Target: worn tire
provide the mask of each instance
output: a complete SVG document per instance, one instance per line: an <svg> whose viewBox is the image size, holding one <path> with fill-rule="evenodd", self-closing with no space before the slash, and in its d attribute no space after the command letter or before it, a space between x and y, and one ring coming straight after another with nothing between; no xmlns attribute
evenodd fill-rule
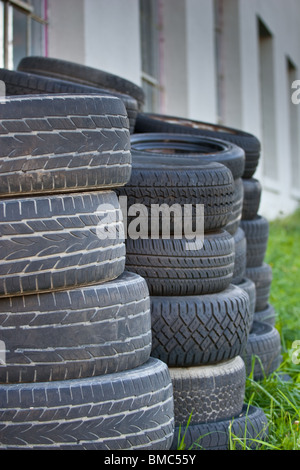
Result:
<svg viewBox="0 0 300 470"><path fill-rule="evenodd" d="M204 238L203 247L199 249L187 250L188 241L186 238L178 239L171 238L167 239L140 239L134 240L127 237L126 244L126 269L143 277L147 283L150 295L161 296L167 296L198 295L219 292L227 288L231 282L234 268L234 239L225 231L207 233Z"/></svg>
<svg viewBox="0 0 300 470"><path fill-rule="evenodd" d="M256 300L255 311L260 311L264 310L267 306L269 302L270 293L272 281L273 274L272 273L272 268L268 263L264 263L260 266L254 267L246 267L246 277L251 279L255 283L256 291Z"/></svg>
<svg viewBox="0 0 300 470"><path fill-rule="evenodd" d="M129 130L125 107L119 99L107 96L69 95L38 95L34 96L7 97L4 105L0 106L0 196L7 196L58 193L117 187L127 183L131 175L131 159Z"/></svg>
<svg viewBox="0 0 300 470"><path fill-rule="evenodd" d="M245 382L246 378L245 365L241 357L238 356L228 361L223 361L213 365L205 366L174 368L174 367L169 368L173 389L175 426L186 423L190 420L190 424L203 423L226 419L239 414L243 406L245 394Z"/></svg>
<svg viewBox="0 0 300 470"><path fill-rule="evenodd" d="M119 202L114 191L91 192L56 195L4 199L0 200L0 250L2 254L0 262L0 297L20 295L60 290L112 280L122 274L125 268L125 251L124 230ZM116 237L101 236L106 229L115 231Z"/></svg>
<svg viewBox="0 0 300 470"><path fill-rule="evenodd" d="M157 132L153 133L135 134L131 135L131 148L133 153L139 155L143 155L146 160L156 156L168 156L172 159L174 155L181 156L181 158L192 157L203 163L208 163L215 162L225 165L231 172L234 180L241 178L244 170L245 162L245 155L243 150L235 144L218 139L195 135L170 133Z"/></svg>
<svg viewBox="0 0 300 470"><path fill-rule="evenodd" d="M242 281L245 276L246 269L247 255L247 242L244 231L239 227L233 237L234 238L235 252L234 270L232 280L232 284L238 284Z"/></svg>
<svg viewBox="0 0 300 470"><path fill-rule="evenodd" d="M152 351L151 355L165 362L171 367L189 367L207 364L213 364L239 356L246 346L252 320L249 313L249 297L245 291L236 286L231 285L221 293L196 296L154 296L150 297L151 303L152 338Z"/></svg>
<svg viewBox="0 0 300 470"><path fill-rule="evenodd" d="M0 69L0 79L5 83L7 96L23 95L54 94L94 94L104 96L111 96L118 97L123 103L126 109L129 122L130 133L133 133L138 110L137 103L135 99L128 95L115 92L110 92L107 90L80 84L70 81L57 79L38 75L19 71L15 71L4 69Z"/></svg>
<svg viewBox="0 0 300 470"><path fill-rule="evenodd" d="M254 219L250 220L241 220L240 226L244 231L247 241L247 267L254 267L261 266L264 261L267 248L268 241L269 235L269 222L265 217L258 215Z"/></svg>
<svg viewBox="0 0 300 470"><path fill-rule="evenodd" d="M256 179L252 178L246 179L242 178L244 194L242 213L242 220L251 220L255 218L258 214L258 212L260 205L262 190L262 186L260 182Z"/></svg>
<svg viewBox="0 0 300 470"><path fill-rule="evenodd" d="M172 385L167 366L160 361L150 358L146 363L137 368L126 371L83 379L23 384L0 385L0 449L13 450L33 449L40 450L169 450L174 434L174 419Z"/></svg>
<svg viewBox="0 0 300 470"><path fill-rule="evenodd" d="M234 182L230 170L223 165L216 163L202 163L197 159L187 157L183 158L175 156L171 158L164 156L155 156L147 157L147 151L142 156L132 151L132 173L130 181L124 187L115 189L118 195L126 198L128 208L137 204L142 204L150 215L152 205L167 206L179 205L183 212L185 205L190 205L192 209L192 229L197 231L197 216L196 209L198 205L204 205L204 232L215 231L225 226L229 221L234 203ZM170 233L174 233L174 217L171 212L170 223ZM150 233L151 227L150 220L147 227ZM128 217L128 225L132 222L132 218Z"/></svg>
<svg viewBox="0 0 300 470"><path fill-rule="evenodd" d="M145 100L145 95L142 88L134 83L122 77L99 69L64 60L54 58L34 56L22 58L18 66L18 70L22 71L59 79L67 80L88 86L104 88L114 93L122 93L131 96L137 101L139 110L142 110Z"/></svg>
<svg viewBox="0 0 300 470"><path fill-rule="evenodd" d="M281 341L279 333L275 327L267 323L254 321L248 340L247 345L243 354L242 357L245 363L246 371L247 375L253 374L253 380L261 380L275 371L279 366L282 360L281 351Z"/></svg>
<svg viewBox="0 0 300 470"><path fill-rule="evenodd" d="M151 351L151 326L150 301L146 281L132 273L125 272L116 280L97 285L57 292L0 299L0 312L1 340L5 343L6 353L5 366L0 366L0 383L12 383L41 382L82 378L119 372L140 366L149 359Z"/></svg>
<svg viewBox="0 0 300 470"><path fill-rule="evenodd" d="M259 311L255 311L254 318L255 321L268 323L269 324L273 326L275 326L276 320L276 312L274 306L268 303L265 309Z"/></svg>
<svg viewBox="0 0 300 470"><path fill-rule="evenodd" d="M185 432L184 441L185 449L194 451L201 450L230 450L231 446L230 442L231 438L237 437L241 439L243 444L233 443L235 449L243 449L244 445L253 450L258 449L262 446L259 441L267 442L268 438L268 421L266 416L262 409L250 405L244 404L242 411L239 415L232 418L221 421L217 421L210 423L203 423L179 427L175 426L174 439L170 450L177 450L180 442Z"/></svg>
<svg viewBox="0 0 300 470"><path fill-rule="evenodd" d="M135 126L135 133L177 133L195 135L220 139L234 144L242 148L245 154L244 171L236 177L251 178L255 172L260 158L261 145L258 139L253 135L240 130L208 123L178 117L147 113L138 113Z"/></svg>

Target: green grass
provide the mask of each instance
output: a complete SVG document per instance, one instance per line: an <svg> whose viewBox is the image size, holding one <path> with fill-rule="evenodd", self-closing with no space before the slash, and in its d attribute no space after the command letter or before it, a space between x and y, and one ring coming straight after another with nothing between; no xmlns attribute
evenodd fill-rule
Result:
<svg viewBox="0 0 300 470"><path fill-rule="evenodd" d="M300 209L291 216L271 222L270 227L269 238L265 262L272 266L273 277L269 302L274 306L277 316L275 326L281 336L283 360L279 368L270 375L259 381L254 381L250 375L246 378L245 397L245 403L259 407L264 411L268 420L269 430L268 441L262 442L259 448L261 450L300 450L300 285ZM230 450L248 450L247 444L233 435L230 435ZM184 429L182 429L182 439L179 448L184 449ZM299 341L298 345L293 342ZM294 363L299 360L299 364Z"/></svg>
<svg viewBox="0 0 300 470"><path fill-rule="evenodd" d="M273 277L270 296L270 302L274 307L277 315L275 327L279 332L281 337L283 356L282 363L277 371L260 381L254 381L248 376L246 383L246 401L263 409L269 421L269 436L268 445L263 445L260 449L295 450L300 450L300 363L296 364L300 358L300 290L299 286L300 260L300 208L292 215L283 219L278 219L270 223L270 229L268 245L265 260L272 267ZM289 376L289 380L284 380L285 375ZM294 341L299 341L298 346Z"/></svg>

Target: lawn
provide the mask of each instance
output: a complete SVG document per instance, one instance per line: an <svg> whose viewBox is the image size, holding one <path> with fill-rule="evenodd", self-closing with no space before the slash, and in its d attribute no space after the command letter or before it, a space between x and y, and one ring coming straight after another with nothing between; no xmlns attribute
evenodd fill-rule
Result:
<svg viewBox="0 0 300 470"><path fill-rule="evenodd" d="M273 278L271 287L270 302L275 308L277 315L275 328L280 332L283 352L283 361L279 369L270 376L259 382L254 381L249 376L246 383L246 401L251 403L263 409L269 421L269 439L267 444L263 445L260 449L295 450L300 450L300 290L299 286L300 260L300 209L291 216L271 222L268 245L265 261L272 266ZM290 380L285 380L287 375Z"/></svg>

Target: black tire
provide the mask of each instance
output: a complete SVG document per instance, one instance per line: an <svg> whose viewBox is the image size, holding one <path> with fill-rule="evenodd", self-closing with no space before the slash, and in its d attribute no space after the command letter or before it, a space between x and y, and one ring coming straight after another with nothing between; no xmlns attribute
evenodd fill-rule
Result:
<svg viewBox="0 0 300 470"><path fill-rule="evenodd" d="M254 267L261 266L264 261L267 248L268 241L269 235L269 222L265 217L258 215L254 219L250 220L241 220L240 226L244 231L247 241L247 267Z"/></svg>
<svg viewBox="0 0 300 470"><path fill-rule="evenodd" d="M270 293L272 281L272 268L268 263L264 263L260 266L254 267L246 267L246 277L251 279L255 283L256 291L256 302L255 311L260 311L264 310L267 306L269 302Z"/></svg>
<svg viewBox="0 0 300 470"><path fill-rule="evenodd" d="M77 83L94 87L98 87L106 89L114 93L122 93L131 96L137 101L139 110L142 110L145 100L145 95L142 87L120 76L95 68L64 60L54 58L34 56L22 58L18 66L18 70L54 78L72 81Z"/></svg>
<svg viewBox="0 0 300 470"><path fill-rule="evenodd" d="M258 214L258 212L260 205L262 190L262 185L258 180L253 178L247 179L242 179L244 191L244 196L242 212L242 220L251 220L255 218Z"/></svg>
<svg viewBox="0 0 300 470"><path fill-rule="evenodd" d="M124 371L140 366L149 359L151 351L151 327L150 302L146 281L132 273L125 272L116 280L99 285L36 295L13 297L0 300L0 312L1 340L5 343L6 351L5 366L0 366L0 383L13 383L40 382L83 378Z"/></svg>
<svg viewBox="0 0 300 470"><path fill-rule="evenodd" d="M195 296L150 297L151 303L152 335L152 351L151 355L165 362L171 367L189 367L207 364L213 364L236 357L245 349L252 321L249 312L249 297L245 291L236 286L231 285L220 293Z"/></svg>
<svg viewBox="0 0 300 470"><path fill-rule="evenodd" d="M126 111L122 102L118 98L84 95L36 95L34 96L6 97L5 105L0 106L0 196L30 195L47 193L68 192L117 187L127 183L131 175L131 163L130 140Z"/></svg>
<svg viewBox="0 0 300 470"><path fill-rule="evenodd" d="M179 448L179 444L184 435L184 441L185 449L194 451L201 450L231 450L231 441L233 441L232 447L238 450L243 449L245 445L249 448L254 450L260 448L262 444L258 441L268 442L268 421L266 416L262 409L250 405L244 404L242 411L239 415L230 419L208 423L203 423L179 427L175 426L174 439L170 450L175 450ZM233 440L236 436L241 440L242 444L237 443Z"/></svg>
<svg viewBox="0 0 300 470"><path fill-rule="evenodd" d="M247 375L252 375L254 380L260 381L266 376L268 376L278 368L282 360L281 351L281 342L280 335L276 328L269 324L262 322L254 321L244 353L242 356L245 363L246 371Z"/></svg>
<svg viewBox="0 0 300 470"><path fill-rule="evenodd" d="M138 204L143 204L150 215L153 205L180 205L181 210L184 211L184 205L191 205L193 210L192 215L192 229L197 231L197 219L196 206L202 204L204 208L204 228L205 232L218 230L226 225L230 218L234 202L234 182L230 170L223 165L216 163L202 163L196 158L179 158L157 157L146 158L138 156L132 151L132 173L130 181L126 186L116 189L117 194L126 198L128 207ZM170 233L174 232L174 217L171 212L170 222L171 226ZM132 218L128 217L127 223L131 224ZM148 228L150 233L151 225L149 221Z"/></svg>
<svg viewBox="0 0 300 470"><path fill-rule="evenodd" d="M152 358L140 367L124 372L74 380L11 385L0 385L1 416L0 431L0 450L21 450L25 449L42 450L169 450L174 434L174 421L172 384L167 366L161 362Z"/></svg>
<svg viewBox="0 0 300 470"><path fill-rule="evenodd" d="M255 172L259 161L261 148L259 140L253 135L240 130L204 122L195 121L179 117L169 116L147 113L138 113L135 126L135 133L153 133L157 132L168 133L179 133L204 136L224 140L232 143L242 148L245 153L244 171L238 177L251 178Z"/></svg>
<svg viewBox="0 0 300 470"><path fill-rule="evenodd" d="M250 330L251 332L252 325L254 320L256 303L256 290L254 282L250 279L246 278L244 278L237 284L239 288L243 289L248 294L249 298L249 309L250 315L253 321L252 322L250 326Z"/></svg>
<svg viewBox="0 0 300 470"><path fill-rule="evenodd" d="M168 133L158 132L154 133L135 134L131 135L131 147L133 155L143 156L146 161L151 161L151 157L164 157L168 156L171 160L175 155L183 158L192 157L203 163L217 162L226 166L231 171L234 180L241 178L244 170L245 162L245 155L243 150L235 144L218 139L195 135L191 135L179 133Z"/></svg>
<svg viewBox="0 0 300 470"><path fill-rule="evenodd" d="M269 324L273 326L275 326L276 320L276 312L274 306L270 304L267 304L266 308L260 311L255 311L254 318L255 321L268 323Z"/></svg>
<svg viewBox="0 0 300 470"><path fill-rule="evenodd" d="M234 269L232 280L232 284L238 284L242 281L245 276L246 269L247 255L247 242L244 231L239 227L234 235L235 254Z"/></svg>
<svg viewBox="0 0 300 470"><path fill-rule="evenodd" d="M226 419L239 414L242 410L245 394L245 384L246 378L245 365L241 357L237 356L229 361L223 361L218 364L194 367L169 368L173 389L175 426L186 423L190 420L190 424L203 423Z"/></svg>
<svg viewBox="0 0 300 470"><path fill-rule="evenodd" d="M224 227L226 231L228 231L231 235L235 235L240 225L241 217L242 217L243 199L243 187L242 178L237 178L234 182L235 189L234 192L234 202L231 214L229 220L229 221L225 227Z"/></svg>
<svg viewBox="0 0 300 470"><path fill-rule="evenodd" d="M0 78L5 84L7 96L23 95L52 94L94 94L102 96L111 96L118 97L123 103L126 109L129 122L128 126L130 130L130 133L133 133L138 110L137 101L129 95L114 92L114 93L107 90L80 84L71 81L61 80L29 73L18 71L13 71L5 69L0 69Z"/></svg>
<svg viewBox="0 0 300 470"><path fill-rule="evenodd" d="M186 238L178 239L171 238L167 239L141 239L133 240L127 237L126 244L126 269L143 277L147 283L150 295L162 296L177 295L198 295L219 292L227 288L231 282L234 268L234 238L225 231L212 232L205 235L202 249L187 250L188 241Z"/></svg>
<svg viewBox="0 0 300 470"><path fill-rule="evenodd" d="M41 196L29 198L10 198L0 200L0 250L2 254L0 262L0 297L20 295L71 288L112 280L122 274L125 268L125 253L124 230L119 202L116 195L113 191L90 192L59 195ZM105 231L112 232L108 236ZM106 208L110 208L109 214Z"/></svg>

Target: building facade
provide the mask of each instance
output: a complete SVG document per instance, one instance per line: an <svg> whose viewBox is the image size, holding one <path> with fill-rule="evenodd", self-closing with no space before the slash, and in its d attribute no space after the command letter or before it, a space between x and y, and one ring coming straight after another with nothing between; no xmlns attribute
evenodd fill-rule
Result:
<svg viewBox="0 0 300 470"><path fill-rule="evenodd" d="M254 177L262 182L263 190L260 213L270 219L292 212L298 205L300 197L300 134L299 130L300 104L300 0L8 0L0 0L0 67L15 69L20 59L26 55L42 55L74 61L114 73L143 86L147 97L145 110L234 127L255 134L262 142L262 156Z"/></svg>

